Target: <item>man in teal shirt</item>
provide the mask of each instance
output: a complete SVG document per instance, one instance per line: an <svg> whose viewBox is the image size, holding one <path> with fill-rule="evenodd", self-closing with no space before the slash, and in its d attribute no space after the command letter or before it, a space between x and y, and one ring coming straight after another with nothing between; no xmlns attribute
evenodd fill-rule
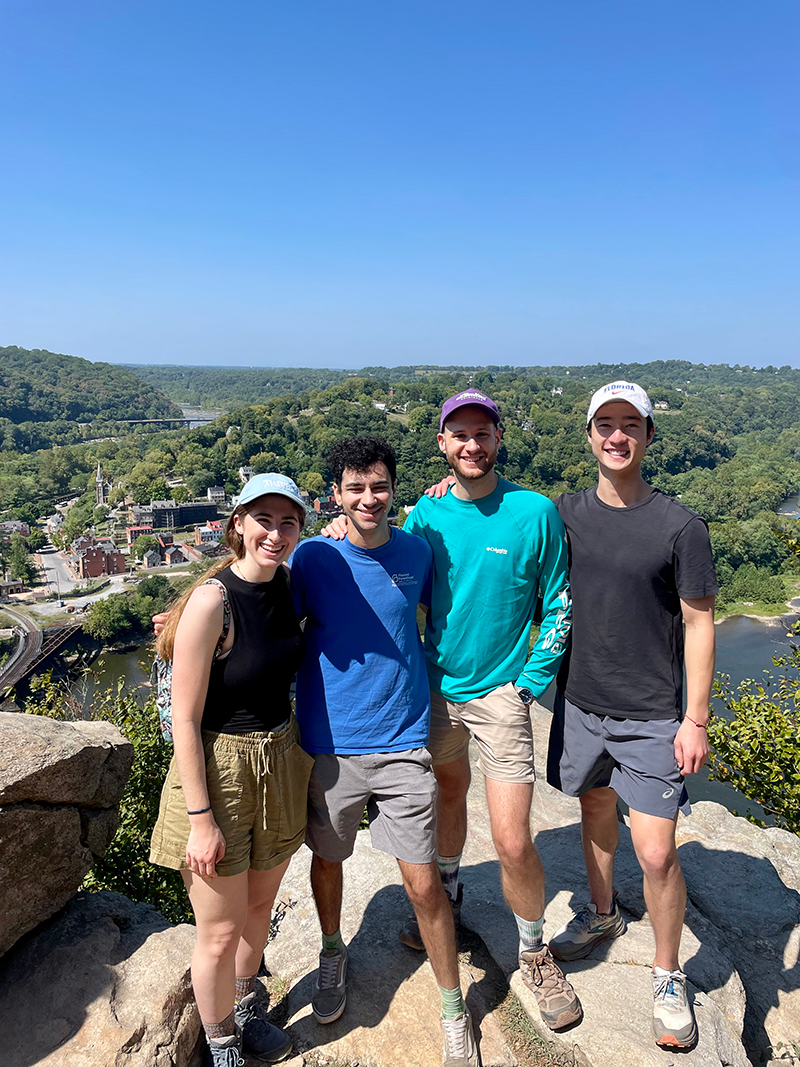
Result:
<svg viewBox="0 0 800 1067"><path fill-rule="evenodd" d="M534 778L530 703L542 694L556 674L569 634L571 604L568 588L568 555L563 523L549 499L504 480L494 470L501 436L498 408L483 392L471 389L450 398L443 406L438 441L456 480L444 499L421 498L403 528L426 539L434 552L432 605L426 623L425 648L431 685L431 731L429 743L439 788L437 845L440 874L457 916L459 908L458 870L466 836L466 798L470 780L469 737L476 739L505 897L515 916L520 936L519 957L523 980L536 997L544 1021L554 1030L570 1026L582 1017L580 1001L543 944L544 872L529 827ZM536 643L528 656L531 629L539 593L543 602L542 624ZM400 935L405 944L422 948L413 924Z"/></svg>

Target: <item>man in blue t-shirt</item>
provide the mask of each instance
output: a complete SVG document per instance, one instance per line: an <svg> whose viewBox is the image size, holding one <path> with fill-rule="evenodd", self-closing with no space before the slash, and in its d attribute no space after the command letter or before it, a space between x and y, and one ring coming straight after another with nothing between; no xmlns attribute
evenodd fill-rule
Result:
<svg viewBox="0 0 800 1067"><path fill-rule="evenodd" d="M342 863L352 852L360 820L366 806L373 846L397 858L441 994L446 1067L478 1067L480 1062L469 1015L461 993L452 913L437 868L435 821L436 783L427 746L430 706L425 660L416 620L417 604L430 607L432 553L425 541L389 526L388 518L396 486L396 459L390 445L376 437L355 437L338 442L330 456L336 499L348 517L348 535L342 542L316 538L302 542L292 558L292 581L298 614L306 619L307 654L297 679L297 715L303 746L316 760L309 787L308 844L313 853L311 883L322 929L320 963L312 994L312 1008L318 1023L338 1020L345 1008L348 953L340 932L343 885Z"/></svg>

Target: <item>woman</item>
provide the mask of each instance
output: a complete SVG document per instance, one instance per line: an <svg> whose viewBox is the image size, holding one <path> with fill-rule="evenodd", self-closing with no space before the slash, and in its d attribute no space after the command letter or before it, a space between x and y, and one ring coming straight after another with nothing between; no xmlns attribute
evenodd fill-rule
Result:
<svg viewBox="0 0 800 1067"><path fill-rule="evenodd" d="M289 1036L259 1017L255 983L269 931L272 904L289 860L304 840L307 786L313 760L300 749L289 697L290 684L304 654L304 640L293 609L286 563L299 538L307 514L295 482L279 474L261 474L248 481L226 529L226 538L236 557L214 568L174 606L156 642L159 655L172 660L172 726L175 754L164 785L159 814L151 842L151 862L181 870L196 918L197 936L191 967L193 987L208 1046L206 1062L211 1067L235 1067L241 1060L242 1047L263 1062L276 1062L292 1051ZM225 634L226 599L230 606L230 625Z"/></svg>

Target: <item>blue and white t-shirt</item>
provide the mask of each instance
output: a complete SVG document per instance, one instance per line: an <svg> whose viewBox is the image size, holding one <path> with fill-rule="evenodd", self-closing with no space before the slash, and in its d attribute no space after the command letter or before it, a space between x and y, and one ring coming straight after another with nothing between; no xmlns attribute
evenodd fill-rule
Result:
<svg viewBox="0 0 800 1067"><path fill-rule="evenodd" d="M390 527L390 541L373 551L354 546L349 540L335 541L318 537L301 542L291 560L293 594L298 614L305 617L306 656L297 678L296 709L303 748L310 753L358 754L399 751L426 745L429 731L429 690L425 661L416 621L417 604L430 605L432 566L432 550L423 540Z"/></svg>

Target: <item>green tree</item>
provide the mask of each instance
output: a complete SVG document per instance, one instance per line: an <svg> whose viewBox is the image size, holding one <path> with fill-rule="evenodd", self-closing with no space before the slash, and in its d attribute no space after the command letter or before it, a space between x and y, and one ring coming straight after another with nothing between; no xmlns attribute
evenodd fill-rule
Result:
<svg viewBox="0 0 800 1067"><path fill-rule="evenodd" d="M722 700L731 718L713 716L708 728L711 747L710 777L733 785L740 793L759 804L776 825L800 835L800 650L800 646L792 642L788 655L773 658L773 664L783 671L776 677L766 671L763 680L745 679L732 691L729 677L715 680L714 696ZM765 822L748 812L746 817L760 826ZM794 635L800 635L800 622L793 627Z"/></svg>
<svg viewBox="0 0 800 1067"><path fill-rule="evenodd" d="M9 568L12 578L20 579L26 584L32 582L36 573L35 567L29 555L25 541L19 533L14 533L11 538L9 560Z"/></svg>
<svg viewBox="0 0 800 1067"><path fill-rule="evenodd" d="M148 534L141 534L133 543L131 549L131 554L137 559L142 559L147 551L158 549L158 541L155 536Z"/></svg>

